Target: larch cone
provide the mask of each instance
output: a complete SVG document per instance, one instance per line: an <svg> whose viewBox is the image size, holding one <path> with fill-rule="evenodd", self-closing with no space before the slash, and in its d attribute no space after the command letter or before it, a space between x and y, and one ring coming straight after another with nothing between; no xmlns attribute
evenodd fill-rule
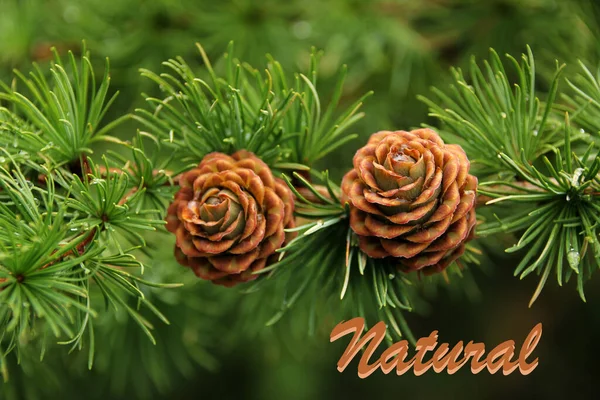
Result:
<svg viewBox="0 0 600 400"><path fill-rule="evenodd" d="M383 131L373 134L366 145L357 151L353 159L354 168L345 175L342 182L343 201L350 203L350 227L358 235L360 249L372 258L396 258L400 268L406 272L421 270L425 273L433 273L442 271L465 252L465 243L473 237L476 222L475 209L477 178L469 173L470 163L464 151L459 145L445 144L436 132L430 129L419 129L411 131Z"/></svg>
<svg viewBox="0 0 600 400"><path fill-rule="evenodd" d="M242 150L230 155L216 152L206 155L197 167L181 175L179 182L180 188L168 210L167 229L176 235L175 256L179 263L192 269L197 276L221 285L229 286L255 279L259 276L253 273L276 261L279 255L276 251L290 241L293 235L284 233L284 229L295 227L293 215L294 207L293 194L284 181L273 176L269 167L253 153Z"/></svg>

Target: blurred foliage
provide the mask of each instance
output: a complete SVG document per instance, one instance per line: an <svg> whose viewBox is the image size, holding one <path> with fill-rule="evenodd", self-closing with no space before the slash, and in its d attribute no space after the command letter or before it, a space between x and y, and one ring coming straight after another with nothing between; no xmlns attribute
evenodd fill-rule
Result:
<svg viewBox="0 0 600 400"><path fill-rule="evenodd" d="M309 66L311 45L325 51L320 67L320 80L333 86L340 64L349 64L345 97L349 103L361 94L374 89L376 97L365 106L367 117L361 126L416 125L422 122L427 108L414 100L415 94L426 92L429 86L441 84L450 78L449 66L465 66L471 55L485 56L490 46L500 53L521 54L527 43L535 50L543 76L549 81L554 70L553 59L568 60L574 54L588 62L596 61L598 45L594 37L598 23L590 10L593 0L429 0L416 2L408 0L377 0L368 2L357 0L294 0L285 2L241 0L210 1L182 0L133 0L115 1L93 0L78 1L68 0L0 0L1 77L7 78L12 67L26 67L31 60L46 61L51 55L49 49L52 44L60 50L79 48L82 38L97 55L110 57L114 77L112 84L121 91L118 103L122 112L141 103L140 92L152 90L152 83L139 77L138 68L157 69L161 62L177 55L189 61L200 60L193 44L200 41L211 59L221 55L232 39L236 44L236 56L254 65L264 65L265 53L271 53L286 69Z"/></svg>

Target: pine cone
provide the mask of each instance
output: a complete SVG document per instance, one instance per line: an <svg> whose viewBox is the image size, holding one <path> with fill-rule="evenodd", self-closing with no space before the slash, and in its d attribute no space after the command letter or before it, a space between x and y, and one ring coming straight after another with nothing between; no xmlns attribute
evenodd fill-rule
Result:
<svg viewBox="0 0 600 400"><path fill-rule="evenodd" d="M354 168L345 175L342 183L343 201L350 203L350 226L358 236L360 249L372 258L394 257L398 259L401 269L407 271L422 270L426 273L441 272L464 252L464 243L472 238L476 221L474 204L476 196L477 178L469 174L470 163L461 147L444 143L437 133L428 128L410 131L382 131L372 135L366 146L358 150L353 159Z"/></svg>
<svg viewBox="0 0 600 400"><path fill-rule="evenodd" d="M253 280L258 276L251 273L260 270L278 258L276 251L292 238L283 229L294 227L293 209L294 205L292 192L282 179L274 178L268 166L251 152L241 150L231 156L221 153L209 153L196 168L183 174L179 179L180 189L168 210L167 229L176 235L175 255L180 264L191 268L198 277L226 286L232 286L238 283Z"/></svg>

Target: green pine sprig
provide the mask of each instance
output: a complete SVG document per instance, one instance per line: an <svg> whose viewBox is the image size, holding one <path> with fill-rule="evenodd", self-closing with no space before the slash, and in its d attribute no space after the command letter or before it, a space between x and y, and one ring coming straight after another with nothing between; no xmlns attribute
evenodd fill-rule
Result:
<svg viewBox="0 0 600 400"><path fill-rule="evenodd" d="M593 72L581 60L579 63L580 73L573 75L572 79L565 79L572 93L562 93L560 98L564 101L559 108L563 112L569 112L573 122L580 126L582 130L591 133L590 138L598 143L600 132L600 67Z"/></svg>
<svg viewBox="0 0 600 400"><path fill-rule="evenodd" d="M11 106L14 113L26 123L18 136L12 136L12 147L31 154L44 153L58 166L70 163L79 159L82 154L92 154L92 144L103 141L119 142L119 140L109 135L110 131L130 117L125 115L103 125L104 117L117 96L118 92L109 97L110 80L108 59L106 60L104 77L97 83L89 52L84 49L81 59L77 61L73 53L69 51L67 63L63 62L57 51L53 49L55 59L49 70L49 75L34 62L34 71L27 76L17 70L13 71L25 90L19 91L0 82L0 88L6 92L0 94L0 100L6 100Z"/></svg>
<svg viewBox="0 0 600 400"><path fill-rule="evenodd" d="M290 163L311 165L316 161L356 136L344 133L349 127L364 116L359 110L366 95L337 116L337 108L342 94L345 68L341 72L338 82L329 105L322 110L323 99L316 89L318 55L314 50L308 75L296 74L293 83L289 82L285 72L279 63L270 56L267 67L263 72L234 58L232 43L223 57L223 73L212 66L203 48L197 44L205 66L200 76L180 57L163 63L171 72L158 74L146 69L141 69L141 74L155 82L165 94L164 98L146 97L150 109L138 109L136 119L178 154L185 161L199 162L206 154L215 151L229 153L242 149L253 152L271 166L280 163Z"/></svg>
<svg viewBox="0 0 600 400"><path fill-rule="evenodd" d="M520 234L519 242L505 251L510 253L520 252L522 257L514 272L522 279L534 273L541 277L530 302L530 307L539 296L553 272L560 286L576 275L577 289L581 298L585 301L583 285L600 265L597 225L598 174L600 166L597 154L597 126L595 119L598 109L598 79L581 63L583 72L572 79L567 79L571 93L559 92L559 83L564 66L558 66L544 103L538 98L533 54L529 48L519 64L514 57L507 56L514 70L505 69L495 51L482 70L473 60L468 81L459 70L454 70L456 82L448 94L434 88L440 103L421 97L430 107L431 114L442 122L446 136L464 146L475 165L480 182L478 190L479 201L488 207L478 207L478 215L490 217L477 230L478 235L483 236L512 233ZM515 73L516 82L511 83L509 72ZM510 212L502 206L510 206Z"/></svg>
<svg viewBox="0 0 600 400"><path fill-rule="evenodd" d="M490 49L490 60L483 61L483 66L479 66L473 57L467 75L459 69L451 69L455 81L446 92L434 87L435 100L422 96L417 97L429 106L431 116L439 120L443 128L440 132L449 142L461 144L475 166L480 177L505 173L505 167L498 155L503 152L513 159L520 159L522 154L528 162L533 162L559 144L562 137L560 121L554 121L552 111L564 65L558 66L544 102L537 96L535 62L532 51L528 47L527 55L523 55L520 61L507 54L508 63L512 70L508 69L494 50ZM511 82L510 76L515 76L515 83Z"/></svg>
<svg viewBox="0 0 600 400"><path fill-rule="evenodd" d="M530 307L538 297L553 271L560 286L575 276L580 297L585 301L583 285L600 266L600 244L598 238L600 180L597 175L600 170L600 153L591 144L583 155L576 155L571 148L572 128L567 113L564 128L563 148L553 148L554 163L546 156L542 157L543 165L539 168L528 163L524 153L518 161L501 152L500 156L506 167L518 177L520 181L487 181L480 186L479 193L491 197L487 205L508 203L520 206L519 210L511 215L490 221L478 229L478 234L483 236L500 233L522 232L519 242L505 251L510 252L522 252L523 256L514 273L522 279L533 272L540 276L539 283L530 301Z"/></svg>
<svg viewBox="0 0 600 400"><path fill-rule="evenodd" d="M19 359L24 349L40 343L41 358L52 343L66 345L72 350L86 350L90 369L96 352L94 321L102 314L125 313L153 343L152 324L142 313L150 314L163 323L168 323L166 317L146 299L143 287L169 288L180 286L142 279L145 265L140 259L146 250L146 235L164 224L154 201L158 196L164 201L170 195L159 188L168 178L165 173L148 171L158 164L143 155L141 136L129 144L111 136L107 133L129 117L124 115L102 126L102 120L116 96L108 97L109 84L108 69L98 87L87 51L78 62L71 52L65 64L56 53L48 75L38 66L27 78L19 72L14 72L27 89L22 92L4 85L0 97L9 107L0 109L0 205L0 301L3 305L0 315L0 350L3 360L14 351ZM131 168L114 169L105 156L102 168L93 161L93 147L102 141L117 144L133 152Z"/></svg>
<svg viewBox="0 0 600 400"><path fill-rule="evenodd" d="M130 151L130 157L108 149L107 154L112 161L112 169L128 176L130 192L139 192L140 200L136 202L135 212L146 210L154 210L157 218L162 219L168 206L172 199L176 188L177 179L180 174L194 167L194 165L183 165L178 168L174 167L177 162L175 153L167 153L162 142L154 136L148 133L138 131L131 144L126 144Z"/></svg>
<svg viewBox="0 0 600 400"><path fill-rule="evenodd" d="M104 157L104 173L90 160L86 160L90 170L85 177L81 178L75 174L70 177L71 183L69 187L70 196L65 203L66 207L84 217L77 219L77 224L87 230L97 230L113 237L118 233L125 236L132 244L144 246L145 242L141 232L148 231L155 231L157 227L166 224L162 220L149 217L157 214L157 210L143 209L139 206L146 189L142 186L132 188L129 182L129 175L123 172L110 171L108 160ZM119 240L113 241L122 252ZM61 184L67 185L65 178L61 177Z"/></svg>
<svg viewBox="0 0 600 400"><path fill-rule="evenodd" d="M364 112L359 112L367 98L372 95L372 91L367 92L342 111L338 110L344 91L344 84L347 74L347 66L343 65L338 74L333 92L329 103L325 106L323 97L318 90L318 69L323 52L316 51L313 47L310 58L310 66L307 74L296 73L293 80L289 82L280 64L269 56L269 66L278 78L274 81L275 89L286 92L290 90L297 94L298 98L284 118L283 123L286 131L298 133L290 143L292 150L290 157L291 162L312 166L316 162L343 145L358 137L358 134L347 134L348 129L365 116Z"/></svg>

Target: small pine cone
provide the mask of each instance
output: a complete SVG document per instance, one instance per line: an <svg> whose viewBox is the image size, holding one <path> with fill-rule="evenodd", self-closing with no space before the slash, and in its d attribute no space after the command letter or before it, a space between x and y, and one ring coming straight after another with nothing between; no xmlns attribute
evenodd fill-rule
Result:
<svg viewBox="0 0 600 400"><path fill-rule="evenodd" d="M463 254L465 243L473 237L476 221L474 204L476 198L477 178L469 174L470 163L461 146L444 143L437 133L430 129L418 129L410 132L402 131L382 131L372 135L366 146L358 150L353 159L354 168L345 175L342 182L343 201L350 203L350 226L358 236L360 249L372 258L394 257L398 260L400 268L406 272L421 270L426 273L440 272Z"/></svg>
<svg viewBox="0 0 600 400"><path fill-rule="evenodd" d="M166 229L176 235L175 256L179 263L192 269L197 276L221 285L228 286L256 279L258 275L251 274L278 260L278 250L293 237L283 231L295 226L293 216L294 204L292 192L283 180L274 178L268 166L251 152L240 150L231 156L218 152L207 154L197 167L181 175L179 181L180 189L168 210Z"/></svg>

